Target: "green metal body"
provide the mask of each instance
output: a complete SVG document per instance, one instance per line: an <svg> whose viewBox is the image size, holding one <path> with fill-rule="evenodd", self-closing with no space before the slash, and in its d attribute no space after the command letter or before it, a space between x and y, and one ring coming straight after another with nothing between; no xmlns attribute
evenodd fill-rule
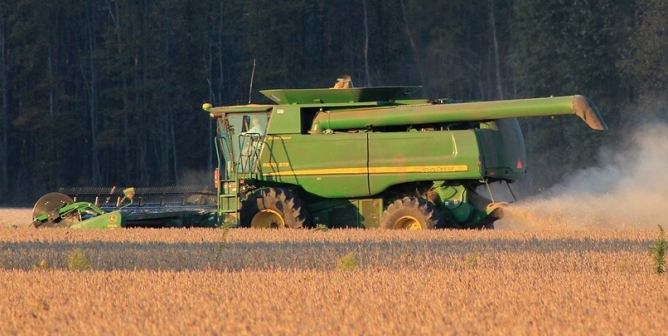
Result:
<svg viewBox="0 0 668 336"><path fill-rule="evenodd" d="M90 218L84 220L80 222L73 225L69 226L69 228L82 229L88 229L111 228L116 228L125 227L126 222L126 218L121 211L114 211L106 213Z"/></svg>
<svg viewBox="0 0 668 336"><path fill-rule="evenodd" d="M488 218L500 205L478 194L477 189L495 181L515 182L525 174L527 163L522 133L516 118L570 114L579 115L592 129L607 129L594 105L584 96L574 96L488 102L455 103L450 100L407 99L416 87L289 90L270 90L262 92L277 104L216 107L205 106L205 110L218 120L216 143L219 162L218 181L218 213L222 221L238 223L240 205L250 194L264 188L279 188L289 190L300 198L315 222L330 226L377 227L384 211L392 201L408 196L422 198L434 204L449 227L479 227L497 218Z"/></svg>
<svg viewBox="0 0 668 336"><path fill-rule="evenodd" d="M127 205L111 211L107 211L89 202L75 202L55 209L49 213L35 217L33 223L34 227L49 226L56 226L77 229L90 229L134 227L218 227L218 220L215 213L205 210L189 209L185 207L181 209L165 210L156 211L152 209L135 208L129 209Z"/></svg>
<svg viewBox="0 0 668 336"><path fill-rule="evenodd" d="M33 225L39 227L43 225L54 225L54 223L60 226L72 228L117 228L125 226L125 218L120 211L107 212L94 204L86 202L75 202L55 209L49 213L34 218Z"/></svg>

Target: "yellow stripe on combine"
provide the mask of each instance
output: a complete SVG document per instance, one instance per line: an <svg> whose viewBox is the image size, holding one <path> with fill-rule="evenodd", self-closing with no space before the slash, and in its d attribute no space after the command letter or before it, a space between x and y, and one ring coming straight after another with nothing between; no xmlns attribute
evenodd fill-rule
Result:
<svg viewBox="0 0 668 336"><path fill-rule="evenodd" d="M274 172L269 172L262 174L265 176L293 176L316 175L337 175L360 174L386 174L409 173L435 173L458 172L468 172L468 165L439 165L437 166L414 166L392 167L369 167L367 172L367 167L351 168L342 168L320 169L301 170Z"/></svg>

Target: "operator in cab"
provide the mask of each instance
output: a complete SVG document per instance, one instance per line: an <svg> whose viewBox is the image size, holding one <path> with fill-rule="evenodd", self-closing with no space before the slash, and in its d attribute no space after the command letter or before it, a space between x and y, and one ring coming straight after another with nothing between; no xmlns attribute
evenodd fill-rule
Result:
<svg viewBox="0 0 668 336"><path fill-rule="evenodd" d="M337 78L337 82L334 84L333 89L345 89L352 88L353 86L351 76L347 75L342 75Z"/></svg>

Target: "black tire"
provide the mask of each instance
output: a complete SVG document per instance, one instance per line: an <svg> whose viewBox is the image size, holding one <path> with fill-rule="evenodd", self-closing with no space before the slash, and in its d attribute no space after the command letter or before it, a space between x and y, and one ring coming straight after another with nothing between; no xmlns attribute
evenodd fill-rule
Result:
<svg viewBox="0 0 668 336"><path fill-rule="evenodd" d="M406 197L396 200L389 205L383 213L380 222L380 227L387 229L434 229L441 226L442 219L434 204L424 199L415 197Z"/></svg>
<svg viewBox="0 0 668 336"><path fill-rule="evenodd" d="M279 188L264 188L251 193L242 203L240 213L242 227L300 228L312 226L309 214L298 197L292 192L288 190Z"/></svg>

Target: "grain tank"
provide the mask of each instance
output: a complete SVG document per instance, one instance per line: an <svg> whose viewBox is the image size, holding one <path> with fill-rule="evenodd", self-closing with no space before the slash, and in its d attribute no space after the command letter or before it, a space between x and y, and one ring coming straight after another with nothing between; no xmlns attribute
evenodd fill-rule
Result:
<svg viewBox="0 0 668 336"><path fill-rule="evenodd" d="M606 126L594 104L581 95L531 99L479 102L459 102L446 99L410 99L418 87L377 87L372 88L320 89L283 89L261 91L274 103L216 107L206 104L202 107L217 121L216 146L219 166L214 175L220 221L244 227L309 227L314 226L407 229L458 228L492 228L494 221L502 216L503 203L494 202L488 184L495 182L513 183L526 173L527 161L523 137L517 118L574 114L594 130L605 130Z"/></svg>

